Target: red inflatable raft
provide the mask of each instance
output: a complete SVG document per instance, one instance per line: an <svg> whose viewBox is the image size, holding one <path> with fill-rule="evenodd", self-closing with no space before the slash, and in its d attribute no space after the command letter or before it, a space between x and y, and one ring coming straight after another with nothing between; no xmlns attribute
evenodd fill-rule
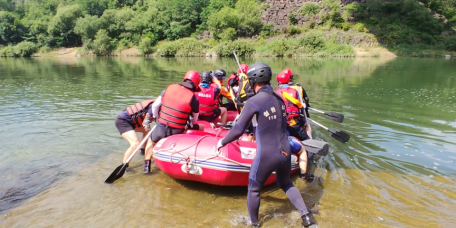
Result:
<svg viewBox="0 0 456 228"><path fill-rule="evenodd" d="M222 186L248 186L248 181L249 170L256 152L256 144L253 142L248 142L246 136L241 137L238 141L233 142L225 146L219 151L215 148L219 139L228 133L229 129L219 128L215 128L209 123L202 120L197 122L206 126L204 131L187 130L184 134L179 134L170 136L161 140L155 145L153 158L157 167L173 178L200 182ZM297 155L292 154L292 173L296 172L299 168ZM266 186L275 182L275 174L272 174L268 179L265 184ZM229 120L233 120L236 113L229 112Z"/></svg>

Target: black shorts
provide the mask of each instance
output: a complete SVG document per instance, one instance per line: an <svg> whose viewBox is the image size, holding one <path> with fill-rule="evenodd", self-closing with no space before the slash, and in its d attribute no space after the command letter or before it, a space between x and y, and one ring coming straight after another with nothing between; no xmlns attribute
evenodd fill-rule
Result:
<svg viewBox="0 0 456 228"><path fill-rule="evenodd" d="M223 107L227 108L228 111L235 111L237 110L235 104L233 102L229 102L229 103L222 104L222 108Z"/></svg>
<svg viewBox="0 0 456 228"><path fill-rule="evenodd" d="M299 139L301 141L306 140L311 138L307 135L307 133L302 127L298 125L293 125L295 126L287 126L287 129L290 135L295 137Z"/></svg>
<svg viewBox="0 0 456 228"><path fill-rule="evenodd" d="M201 113L198 117L199 120L204 120L210 122L211 122L220 116L221 112L220 108L215 108L213 114L209 115L201 115Z"/></svg>
<svg viewBox="0 0 456 228"><path fill-rule="evenodd" d="M157 143L160 139L176 134L180 134L184 132L186 130L184 129L179 129L168 127L166 130L166 126L158 122L152 133L150 137L151 137L152 142ZM189 127L186 129L199 130L199 126L200 125L196 124L192 126L194 127Z"/></svg>
<svg viewBox="0 0 456 228"><path fill-rule="evenodd" d="M136 129L132 122L126 120L119 115L116 117L115 124L115 125L121 135L126 132L129 131Z"/></svg>

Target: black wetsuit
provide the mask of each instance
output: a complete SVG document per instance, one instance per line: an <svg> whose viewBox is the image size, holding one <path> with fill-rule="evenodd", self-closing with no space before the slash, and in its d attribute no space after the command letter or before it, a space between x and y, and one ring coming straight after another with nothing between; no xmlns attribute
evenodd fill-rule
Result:
<svg viewBox="0 0 456 228"><path fill-rule="evenodd" d="M308 213L306 206L299 191L293 184L290 179L291 163L291 151L286 129L287 123L284 103L278 95L274 96L272 89L269 85L265 85L260 89L256 95L247 100L239 118L231 130L222 140L222 145L225 145L237 139L242 135L254 116L256 115L257 125L255 134L257 147L256 155L252 164L249 175L249 179L248 194L247 198L249 215L252 223L258 223L258 214L260 202L260 191L263 185L272 172L275 171L278 186L284 191L293 204L299 211L301 216Z"/></svg>

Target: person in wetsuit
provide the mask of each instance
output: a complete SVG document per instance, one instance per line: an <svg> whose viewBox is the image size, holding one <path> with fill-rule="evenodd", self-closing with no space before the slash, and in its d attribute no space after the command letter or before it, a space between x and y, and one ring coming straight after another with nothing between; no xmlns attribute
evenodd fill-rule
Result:
<svg viewBox="0 0 456 228"><path fill-rule="evenodd" d="M275 171L277 184L282 189L293 204L298 210L303 221L302 225L307 227L315 223L309 212L299 191L293 184L290 178L291 166L291 150L286 128L287 124L285 105L280 97L274 93L270 83L272 73L270 68L266 63L258 62L251 65L247 73L249 82L255 93L256 94L247 100L241 113L239 118L229 132L224 138L220 139L217 145L218 149L237 139L244 133L245 129L251 121L256 127L255 133L257 148L255 157L250 168L247 200L248 204L248 209L252 226L259 227L259 222L258 215L260 203L260 190L269 176Z"/></svg>

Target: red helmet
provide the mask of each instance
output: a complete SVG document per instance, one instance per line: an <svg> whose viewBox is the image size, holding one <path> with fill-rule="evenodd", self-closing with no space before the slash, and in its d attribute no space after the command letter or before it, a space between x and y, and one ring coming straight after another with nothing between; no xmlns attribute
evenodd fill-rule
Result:
<svg viewBox="0 0 456 228"><path fill-rule="evenodd" d="M187 72L184 77L183 82L187 81L185 80L190 80L194 85L195 86L195 90L198 89L198 85L200 84L201 80L200 74L196 71L195 70L191 70Z"/></svg>
<svg viewBox="0 0 456 228"><path fill-rule="evenodd" d="M242 63L238 69L238 73L242 73L246 74L248 70L249 66L247 64L243 63L243 65Z"/></svg>
<svg viewBox="0 0 456 228"><path fill-rule="evenodd" d="M283 71L277 75L277 79L276 79L279 83L280 84L288 84L290 81L290 76L285 73Z"/></svg>
<svg viewBox="0 0 456 228"><path fill-rule="evenodd" d="M293 75L292 71L289 69L285 69L280 73L283 73L290 77L294 76Z"/></svg>

